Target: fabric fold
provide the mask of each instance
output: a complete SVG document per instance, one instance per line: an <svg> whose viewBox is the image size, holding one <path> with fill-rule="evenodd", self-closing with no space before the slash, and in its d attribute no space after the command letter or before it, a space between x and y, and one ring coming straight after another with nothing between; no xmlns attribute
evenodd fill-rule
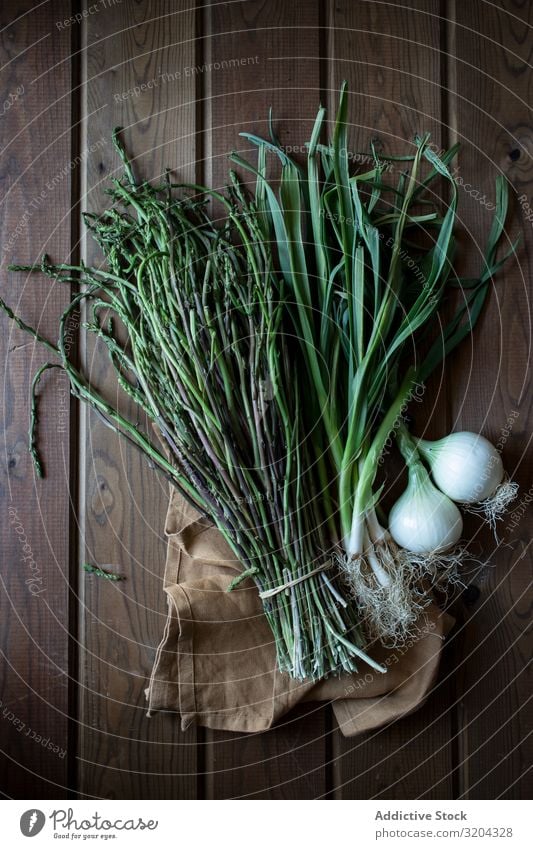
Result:
<svg viewBox="0 0 533 849"><path fill-rule="evenodd" d="M436 678L443 640L453 624L453 619L432 604L413 628L413 637L402 648L388 649L378 646L372 647L372 655L387 667L386 674L376 672L362 662L357 673L330 678L316 683L296 681L277 669L275 646L255 585L248 579L229 594L226 588L241 566L220 532L172 489L165 525L168 543L164 582L168 606L168 614L163 637L157 651L147 692L148 715L157 710L175 711L180 714L182 730L193 724L213 729L255 733L267 730L301 701L330 701L340 729L345 736L353 736L391 722L413 711L425 701Z"/></svg>

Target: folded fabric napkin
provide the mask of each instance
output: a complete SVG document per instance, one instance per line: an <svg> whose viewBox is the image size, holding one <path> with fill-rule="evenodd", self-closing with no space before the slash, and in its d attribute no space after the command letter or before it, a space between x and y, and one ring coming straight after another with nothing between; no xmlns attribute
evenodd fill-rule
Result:
<svg viewBox="0 0 533 849"><path fill-rule="evenodd" d="M375 672L362 661L358 673L341 675L317 682L296 681L276 669L275 645L255 586L249 579L228 594L227 585L241 568L232 551L217 530L172 489L165 527L168 545L164 582L168 603L168 614L164 634L157 651L147 694L149 717L154 710L169 710L179 712L183 731L193 724L210 728L246 732L259 732L269 728L300 701L330 701L340 728L345 736L352 736L390 722L413 711L423 704L436 678L443 640L455 621L432 604L414 627L412 639L399 649L386 649L377 645L371 648L372 655L387 666L386 674Z"/></svg>

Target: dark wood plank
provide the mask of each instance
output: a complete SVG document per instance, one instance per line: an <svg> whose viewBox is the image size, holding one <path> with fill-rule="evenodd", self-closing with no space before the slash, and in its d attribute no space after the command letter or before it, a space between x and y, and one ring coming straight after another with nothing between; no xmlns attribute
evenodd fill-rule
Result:
<svg viewBox="0 0 533 849"><path fill-rule="evenodd" d="M375 3L353 3L348 0L340 0L329 6L328 65L328 97L330 120L334 117L340 83L347 78L350 92L350 149L355 154L369 150L370 139L377 137L385 153L405 152L416 133L429 131L438 147L443 142L442 113L439 2L416 0L400 5ZM444 679L419 713L390 726L354 740L344 739L338 731L333 740L335 796L345 798L449 798L453 796L453 751L449 741L451 736L453 691L450 677ZM416 410L418 425L428 431L428 418L442 422L446 415L446 392L437 385L428 384L423 407Z"/></svg>
<svg viewBox="0 0 533 849"><path fill-rule="evenodd" d="M319 5L316 1L300 4L254 1L230 4L209 3L203 15L204 37L202 63L211 64L231 59L245 60L239 67L213 71L202 76L204 127L204 178L208 185L223 187L228 179L228 154L234 149L245 155L252 152L249 144L238 137L241 130L266 135L268 111L272 105L276 126L283 144L294 145L303 144L308 138L320 100L320 70ZM259 735L241 736L229 733L209 732L206 754L207 794L209 798L231 798L245 795L252 798L314 798L326 792L326 773L328 721L327 709L307 706L298 712L298 718L289 718L277 728Z"/></svg>
<svg viewBox="0 0 533 849"><path fill-rule="evenodd" d="M438 680L424 705L415 713L397 721L393 725L370 732L353 739L335 738L333 770L336 797L348 799L366 798L391 799L449 799L455 796L456 751L453 744L455 712L453 708L454 682L454 652L447 647L443 654Z"/></svg>
<svg viewBox="0 0 533 849"><path fill-rule="evenodd" d="M499 6L414 1L399 8L374 2L328 4L330 21L322 20L317 2L288 7L280 2L212 3L196 14L187 3L118 4L89 17L82 27L56 27L72 13L68 2L40 6L9 0L1 10L1 103L22 84L25 90L1 115L2 240L1 293L29 318L52 338L69 293L42 280L7 276L7 262L28 260L45 248L55 259L69 255L79 167L67 167L77 153L69 122L77 120L77 69L67 58L82 34L86 50L81 149L86 155L83 208L98 209L104 204L103 182L119 165L110 145L111 128L121 123L141 174L156 178L168 163L186 178L197 178L219 188L225 183L229 150L247 151L238 134L243 128L265 133L267 109L272 104L283 142L296 145L307 138L321 93L332 117L340 79L350 81L353 150L361 150L376 133L390 151L404 146L419 129L430 129L438 144L456 136L464 143L459 170L474 192L493 200L493 171L506 172L515 191L513 230L522 229L526 240L517 264L500 277L474 341L450 362L445 387L430 386L427 393L439 398L432 423L435 436L453 428L481 430L502 448L506 466L522 485L521 499L503 534L514 550L499 546L470 519L466 530L491 564L478 578L482 596L459 613L467 619L450 640L439 681L422 711L387 728L350 741L342 738L326 708L306 703L271 732L258 735L180 731L175 715L145 716L144 689L166 614L162 582L166 486L136 453L121 443L92 416L82 415L81 559L112 566L128 578L116 586L87 576L80 587L80 714L69 719L75 676L69 689L69 632L79 564L70 556L69 485L75 500L76 479L70 457L79 456L63 414L64 383L50 375L43 384L40 430L48 478L35 481L26 448L29 379L43 359L42 352L1 316L4 371L0 486L2 533L0 735L0 792L13 797L63 797L73 776L73 731L79 728L79 794L110 798L188 797L309 798L327 795L348 798L524 798L530 796L528 732L532 716L525 666L530 656L528 576L531 530L531 393L527 389L533 190L530 70L531 40L527 4L505 0ZM460 196L463 224L481 247L490 225L490 210L463 189ZM116 389L104 357L89 347L82 350L84 360L106 394ZM26 538L45 590L32 597L19 537ZM183 69L233 58L249 60L243 66L184 75ZM468 250L463 269L479 267L480 250ZM449 26L439 29L438 11L447 4ZM318 67L326 47L330 60L326 73ZM85 256L98 262L99 254L88 244ZM181 71L179 82L161 77ZM59 175L53 190L46 182ZM330 23L329 37L319 26Z"/></svg>
<svg viewBox="0 0 533 849"><path fill-rule="evenodd" d="M377 137L384 151L392 153L404 152L416 133L428 130L437 144L442 138L442 97L440 81L442 59L439 52L441 33L438 0L409 0L397 8L392 4L365 2L356 4L342 0L328 6L328 66L327 81L330 103L335 106L341 81L347 79L349 86L351 135L357 150L369 150L370 139ZM330 108L330 121L334 115Z"/></svg>
<svg viewBox="0 0 533 849"><path fill-rule="evenodd" d="M27 448L29 385L34 372L46 358L46 352L0 314L0 358L2 365L0 492L0 516L2 545L0 639L2 671L0 690L0 786L3 794L16 798L55 798L67 794L69 750L68 756L69 675L68 660L69 626L69 501L70 459L69 396L65 380L53 375L43 381L39 431L47 478L42 481L36 478ZM55 22L71 15L70 3L41 4L36 10L28 0L7 0L0 9L0 66L1 139L0 170L2 215L0 280L3 297L31 324L38 324L42 334L53 340L57 337L57 320L70 299L68 290L41 278L7 273L8 262L31 262L45 251L57 259L70 255L71 173L69 166L73 156L70 131L71 101L70 30L58 31Z"/></svg>
<svg viewBox="0 0 533 849"><path fill-rule="evenodd" d="M84 415L82 443L86 447L82 496L85 500L81 533L86 545L85 558L94 563L110 563L128 579L115 585L88 577L83 598L83 689L81 695L80 792L110 798L184 798L197 796L195 730L182 734L175 714L158 714L147 720L144 693L156 647L162 635L167 610L162 584L166 543L163 532L167 501L167 485L135 450L123 444L92 415ZM157 180L169 165L184 179L195 179L195 80L182 72L194 64L194 11L189 3L145 2L111 6L86 19L86 42L87 75L84 85L85 120L84 127L87 148L94 151L87 159L85 208L100 209L105 202L103 190L107 179L119 165L109 140L114 126L123 125L125 143L135 158L134 166L145 178ZM116 385L105 356L89 347L85 354L86 366L103 391L116 398ZM90 242L87 246L89 260L100 262L99 253ZM138 415L128 400L120 399L129 417Z"/></svg>
<svg viewBox="0 0 533 849"><path fill-rule="evenodd" d="M206 763L205 762L207 798L234 799L312 799L321 797L327 792L329 771L327 767L330 731L329 709L318 703L307 703L297 708L281 720L275 728L261 733L240 735L230 732L207 732Z"/></svg>
<svg viewBox="0 0 533 849"><path fill-rule="evenodd" d="M460 793L470 798L530 798L531 774L525 773L531 762L530 741L524 742L532 723L531 684L525 668L531 656L531 638L525 633L530 621L531 597L528 583L531 572L531 511L527 501L533 475L530 446L532 429L532 401L529 372L531 307L529 286L533 240L532 223L527 218L533 187L533 127L530 107L533 91L530 66L533 12L530 5L506 0L487 9L483 3L457 4L456 18L450 25L451 66L452 125L463 148L460 157L460 174L471 188L460 191L461 212L473 243L464 264L465 271L478 269L492 214L480 198L494 199L494 178L497 171L506 174L511 184L513 214L510 234L522 231L524 242L515 261L498 277L471 347L466 345L454 361L452 411L454 429L480 431L501 448L506 469L522 485L515 516L501 526L501 537L513 547L496 546L490 532L479 533L479 521L468 524L490 565L481 575L479 600L470 608L464 636L464 659L459 669L461 778Z"/></svg>
<svg viewBox="0 0 533 849"><path fill-rule="evenodd" d="M268 135L268 115L270 106L281 143L287 145L302 145L307 139L314 122L320 99L320 75L319 60L321 45L319 4L315 2L306 3L303 9L279 1L255 0L243 1L228 5L209 2L204 6L203 23L204 38L202 63L213 64L236 58L240 65L204 73L199 79L202 86L205 132L204 137L205 181L216 188L224 187L228 179L228 156L233 151L253 155L254 150L249 143L239 137L239 133L245 131Z"/></svg>

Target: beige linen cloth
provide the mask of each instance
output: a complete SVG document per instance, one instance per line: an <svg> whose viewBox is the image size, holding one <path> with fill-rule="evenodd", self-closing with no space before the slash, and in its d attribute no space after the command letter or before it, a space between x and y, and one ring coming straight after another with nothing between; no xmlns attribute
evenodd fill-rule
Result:
<svg viewBox="0 0 533 849"><path fill-rule="evenodd" d="M164 583L168 604L168 616L163 637L157 652L147 693L149 717L154 710L176 711L180 714L183 731L193 724L210 728L244 732L260 732L268 729L300 701L331 701L340 728L345 736L352 736L388 723L415 710L424 702L436 677L443 640L454 620L431 605L415 629L413 639L402 649L372 648L373 657L388 666L385 674L375 672L362 661L358 673L330 678L317 683L296 681L276 669L274 642L255 586L249 579L229 594L225 589L240 567L231 550L217 530L172 489L165 527L168 543Z"/></svg>

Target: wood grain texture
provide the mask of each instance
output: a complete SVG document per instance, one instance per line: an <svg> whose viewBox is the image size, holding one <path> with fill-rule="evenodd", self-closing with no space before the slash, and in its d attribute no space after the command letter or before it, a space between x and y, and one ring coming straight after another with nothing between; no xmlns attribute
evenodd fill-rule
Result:
<svg viewBox="0 0 533 849"><path fill-rule="evenodd" d="M243 155L253 155L255 149L245 139L239 138L240 131L268 135L268 116L270 107L281 144L302 147L312 128L320 100L320 72L319 61L321 44L319 3L315 2L291 5L278 0L251 0L232 4L206 3L203 14L204 44L204 62L208 64L233 59L241 61L240 66L203 75L205 176L207 182L218 188L226 185L228 174L228 155L234 150Z"/></svg>
<svg viewBox="0 0 533 849"><path fill-rule="evenodd" d="M83 637L79 792L109 798L184 798L197 796L196 734L180 732L176 716L159 714L148 720L144 693L157 645L162 636L167 610L162 584L165 555L164 522L168 496L166 482L155 473L136 450L125 445L93 415L84 411L82 443L85 448L85 475L81 487L82 538L86 544L85 559L94 564L110 564L127 579L116 584L87 577L82 602ZM184 179L194 180L195 146L195 80L182 72L194 64L194 11L188 3L145 2L111 6L86 19L86 73L83 86L84 142L87 150L97 151L87 158L85 209L98 210L105 205L104 184L120 165L111 145L111 130L118 125L124 126L123 139L132 156L136 172L156 181L168 165ZM83 357L91 377L104 393L117 400L117 387L106 354L88 345ZM130 400L118 397L120 406L133 421L138 414ZM90 240L85 249L89 261L99 263L101 256Z"/></svg>
<svg viewBox="0 0 533 849"><path fill-rule="evenodd" d="M234 149L253 160L253 148L238 134L244 130L266 136L268 112L270 105L283 145L301 145L308 139L320 100L320 55L318 3L292 4L254 0L229 5L212 2L204 8L204 63L211 64L231 59L248 60L247 64L226 70L214 71L203 76L205 182L218 188L225 185L228 178L228 154ZM326 792L326 768L328 736L327 710L313 705L299 711L298 718L288 719L277 728L261 735L243 736L227 733L212 732L207 735L206 766L206 791L209 798L230 798L242 796L253 798L314 798Z"/></svg>
<svg viewBox="0 0 533 849"><path fill-rule="evenodd" d="M526 218L533 188L533 128L530 108L533 92L531 69L533 13L530 5L506 0L486 13L483 4L456 4L450 25L450 95L452 127L463 146L459 161L461 174L467 175L471 188L460 190L461 211L472 245L466 270L479 266L492 215L478 198L494 199L494 173L502 172L510 179L512 212L509 237L521 230L524 240L517 257L497 278L472 343L461 348L449 377L455 387L451 412L455 429L479 430L500 447L507 471L522 485L516 506L516 525L512 514L502 525L501 535L508 545L495 546L494 539L473 520L468 526L471 534L480 545L488 564L480 577L481 596L469 612L462 641L462 655L457 671L461 709L460 744L461 795L471 798L529 798L531 791L531 748L526 739L532 726L531 681L527 671L532 645L527 633L531 615L531 540L532 520L530 503L533 469L531 461L531 395L530 372L531 322L530 287L533 240L532 225Z"/></svg>
<svg viewBox="0 0 533 849"><path fill-rule="evenodd" d="M441 30L438 0L409 0L400 4L364 2L355 4L345 0L328 4L327 32L328 68L327 75L329 96L334 105L338 99L338 91L343 78L349 82L351 135L357 150L368 151L370 140L377 137L385 153L405 152L406 145L412 144L414 135L424 131L430 132L434 141L439 142L441 137L441 58L440 51Z"/></svg>
<svg viewBox="0 0 533 849"><path fill-rule="evenodd" d="M334 117L340 83L346 78L350 94L350 150L354 155L368 151L371 139L376 138L385 153L404 152L416 133L429 131L438 147L442 142L442 96L440 87L442 59L440 54L441 30L438 2L409 2L397 7L387 4L338 0L329 6L328 31L328 95L330 122ZM451 678L445 678L433 692L423 712L355 740L346 740L339 735L334 736L334 776L335 796L342 798L448 798L453 797L453 752L449 742L453 720ZM444 421L446 414L446 388L427 384L424 407L416 410L418 423L427 429L428 417ZM394 473L388 473L385 489L391 494L399 489ZM385 178L394 182L396 176L392 173ZM435 740L444 741L444 745L435 746Z"/></svg>
<svg viewBox="0 0 533 849"><path fill-rule="evenodd" d="M53 798L66 794L68 763L68 726L69 516L69 396L65 381L51 376L43 382L41 394L40 437L46 475L42 482L35 475L27 447L29 386L33 374L46 358L46 352L0 315L0 359L2 363L0 462L1 596L0 636L2 672L0 680L0 792L13 798ZM45 251L57 259L68 256L70 245L71 140L70 135L71 94L70 33L57 33L55 20L70 15L70 2L43 5L34 11L30 2L3 2L0 13L0 82L1 124L0 182L2 215L0 284L3 297L47 338L57 339L57 321L69 298L69 292L45 279L6 272L9 262L31 262Z"/></svg>
<svg viewBox="0 0 533 849"><path fill-rule="evenodd" d="M492 214L479 198L494 199L494 175L499 169L512 181L512 234L523 232L518 259L497 280L474 340L449 361L445 378L428 382L425 407L417 407L414 428L438 437L453 428L481 431L502 449L505 466L521 485L521 496L501 535L513 548L500 545L471 518L465 528L488 565L472 580L482 593L469 592L455 609L459 622L448 640L439 677L426 704L415 715L356 739L343 739L328 706L304 704L271 731L254 736L180 728L177 715L160 713L147 720L144 691L167 614L162 584L167 486L143 459L84 408L78 416L65 401L64 384L51 374L42 382L40 431L47 477L36 481L28 455L26 436L30 379L44 354L0 315L0 358L3 364L0 471L1 570L0 575L0 793L14 797L180 798L349 799L527 798L531 795L529 734L532 714L526 667L530 657L531 500L532 496L530 351L531 345L530 287L533 223L532 35L533 11L523 0L457 2L453 0L242 1L130 0L103 8L79 24L57 27L74 12L67 0L37 5L25 0L4 0L0 13L0 182L1 200L0 287L8 302L52 339L70 293L44 280L5 273L8 261L28 261L45 250L58 260L78 251L96 265L102 257L90 240L77 245L79 207L96 212L105 205L105 181L120 169L110 133L119 124L139 175L156 180L168 165L182 178L222 188L227 181L229 152L254 155L241 130L266 134L269 106L283 144L297 147L307 140L320 101L334 114L341 80L348 79L350 92L350 148L360 153L376 135L387 152L403 150L417 132L428 129L438 146L460 139L459 173L470 185L460 191L462 269L477 271ZM129 400L119 394L105 354L82 336L79 355L97 386L133 419L137 414ZM127 578L118 584L79 574L82 561L110 567ZM21 538L28 543L46 591L32 597ZM22 84L25 90L7 109L1 105ZM60 748L55 754L33 738L36 734ZM69 510L69 492L77 509L77 521Z"/></svg>

